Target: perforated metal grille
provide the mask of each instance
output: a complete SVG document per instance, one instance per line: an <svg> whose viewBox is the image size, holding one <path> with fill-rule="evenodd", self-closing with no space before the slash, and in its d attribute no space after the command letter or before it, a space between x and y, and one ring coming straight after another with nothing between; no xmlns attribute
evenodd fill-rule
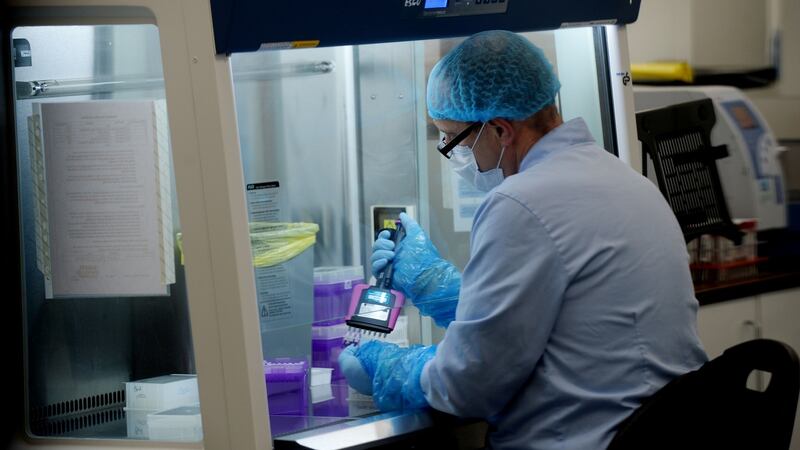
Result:
<svg viewBox="0 0 800 450"><path fill-rule="evenodd" d="M39 436L57 436L123 419L125 415L123 408L125 401L125 394L124 390L112 392L30 408L30 427L33 434Z"/></svg>
<svg viewBox="0 0 800 450"><path fill-rule="evenodd" d="M657 157L661 165L662 173L665 185L663 191L669 203L682 225L689 231L701 230L707 227L725 223L724 216L715 200L720 194L715 192L715 186L708 166L698 159L686 157L693 153L706 150L700 131L664 139L657 143L658 148Z"/></svg>

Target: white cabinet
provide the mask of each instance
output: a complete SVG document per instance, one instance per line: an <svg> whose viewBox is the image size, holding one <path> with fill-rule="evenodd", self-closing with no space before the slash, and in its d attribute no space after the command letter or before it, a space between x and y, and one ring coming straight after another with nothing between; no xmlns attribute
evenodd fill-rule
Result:
<svg viewBox="0 0 800 450"><path fill-rule="evenodd" d="M763 294L759 296L761 311L761 321L763 325L764 337L782 341L793 347L796 351L800 351L800 288L787 290Z"/></svg>
<svg viewBox="0 0 800 450"><path fill-rule="evenodd" d="M709 358L712 359L722 354L723 351L739 343L758 338L758 298L753 296L745 298L702 306L698 313L698 332L700 339Z"/></svg>
<svg viewBox="0 0 800 450"><path fill-rule="evenodd" d="M702 306L698 313L698 334L709 358L712 359L722 354L724 350L742 342L761 337L778 340L791 346L795 351L800 352L800 288L774 292L745 298ZM791 450L800 450L800 413L796 419Z"/></svg>
<svg viewBox="0 0 800 450"><path fill-rule="evenodd" d="M761 310L761 322L763 326L764 337L784 342L794 348L796 352L800 352L800 289L793 289L759 295ZM800 413L796 417L791 450L800 450Z"/></svg>

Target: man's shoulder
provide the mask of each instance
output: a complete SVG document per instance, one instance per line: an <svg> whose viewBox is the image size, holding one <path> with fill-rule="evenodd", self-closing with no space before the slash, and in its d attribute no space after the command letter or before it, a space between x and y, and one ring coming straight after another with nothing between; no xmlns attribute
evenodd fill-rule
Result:
<svg viewBox="0 0 800 450"><path fill-rule="evenodd" d="M539 205L546 204L556 198L562 201L574 196L591 197L595 192L610 189L618 190L638 189L646 179L634 171L625 163L595 143L582 143L559 151L518 173L507 178L494 192L516 199L534 209Z"/></svg>
<svg viewBox="0 0 800 450"><path fill-rule="evenodd" d="M556 160L561 158L554 154L547 160L505 179L503 183L492 191L490 193L486 200L497 203L503 207L507 207L512 203L517 203L532 211L548 199L555 195L562 196L566 191L573 189L575 172L569 163Z"/></svg>
<svg viewBox="0 0 800 450"><path fill-rule="evenodd" d="M631 205L637 205L646 210L662 209L663 198L655 186L624 163L595 144L588 144L566 149L563 155L554 155L536 165L508 178L490 194L486 201L486 211L522 208L526 210L549 229L565 225L572 229L579 226L590 227L594 225L597 213L610 209L622 212L630 209Z"/></svg>
<svg viewBox="0 0 800 450"><path fill-rule="evenodd" d="M498 187L489 192L475 214L473 224L473 232L477 230L491 234L517 233L523 229L530 229L531 221L538 222L539 220L536 213L532 207L533 203L515 189L502 189ZM507 185L504 181L503 186Z"/></svg>

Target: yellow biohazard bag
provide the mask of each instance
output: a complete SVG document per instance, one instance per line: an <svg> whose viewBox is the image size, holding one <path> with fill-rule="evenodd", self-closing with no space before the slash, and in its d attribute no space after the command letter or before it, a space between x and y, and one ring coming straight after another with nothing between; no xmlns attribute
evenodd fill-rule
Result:
<svg viewBox="0 0 800 450"><path fill-rule="evenodd" d="M316 234L319 230L319 225L312 223L284 223L262 222L249 222L251 249L254 267L270 267L288 261L316 243ZM184 261L181 234L177 233L177 244L181 257L181 265Z"/></svg>
<svg viewBox="0 0 800 450"><path fill-rule="evenodd" d="M312 223L284 223L254 222L249 224L250 228L250 238L254 267L270 267L288 261L316 243L316 234L319 230L319 225Z"/></svg>

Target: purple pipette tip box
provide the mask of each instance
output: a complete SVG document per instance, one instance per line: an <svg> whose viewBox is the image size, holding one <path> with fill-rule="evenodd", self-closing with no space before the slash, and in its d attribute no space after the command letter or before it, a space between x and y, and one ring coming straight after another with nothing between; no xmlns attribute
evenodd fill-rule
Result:
<svg viewBox="0 0 800 450"><path fill-rule="evenodd" d="M305 360L290 358L278 358L264 361L264 374L267 390L269 411L271 415L304 415L308 414L309 396L307 387L309 374L308 364Z"/></svg>

